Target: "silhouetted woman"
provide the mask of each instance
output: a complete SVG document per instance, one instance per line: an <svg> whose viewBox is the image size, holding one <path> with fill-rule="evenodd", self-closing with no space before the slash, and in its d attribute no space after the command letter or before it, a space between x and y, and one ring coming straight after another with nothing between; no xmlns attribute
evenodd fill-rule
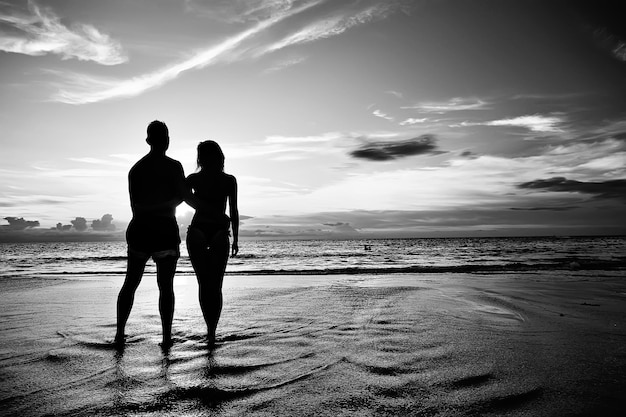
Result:
<svg viewBox="0 0 626 417"><path fill-rule="evenodd" d="M224 173L224 155L219 145L213 141L203 141L198 146L197 162L199 171L187 177L187 181L195 196L206 204L205 208L197 210L188 229L187 238L188 253L199 283L199 301L207 327L209 345L214 344L216 329L222 309L222 284L229 253L229 224L232 224L232 257L238 253L238 240L239 218L237 203L237 184L234 176ZM230 219L225 213L228 199Z"/></svg>

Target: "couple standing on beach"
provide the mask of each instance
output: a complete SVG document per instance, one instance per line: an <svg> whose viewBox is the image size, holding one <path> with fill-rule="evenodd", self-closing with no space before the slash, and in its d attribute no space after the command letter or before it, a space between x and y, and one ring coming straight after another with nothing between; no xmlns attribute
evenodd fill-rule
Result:
<svg viewBox="0 0 626 417"><path fill-rule="evenodd" d="M196 210L187 234L187 247L190 259L198 281L200 306L207 326L208 345L214 345L216 328L222 309L222 284L229 253L229 228L232 224L232 257L238 253L238 239L239 217L237 205L237 184L234 176L224 173L224 154L215 141L203 141L198 146L197 162L199 171L185 178L181 163L165 155L169 145L169 134L167 126L162 121L153 121L148 125L146 142L150 145L150 151L132 167L129 173L129 192L133 216L126 233L128 248L128 260L126 277L117 300L117 331L114 343L123 347L125 326L132 308L135 292L142 278L147 261L151 256L156 264L159 293L159 310L161 317L163 337L162 347L167 348L172 345L171 333L175 300L173 288L173 280L179 255L180 236L175 214L176 207L184 201ZM230 219L225 213L228 200Z"/></svg>

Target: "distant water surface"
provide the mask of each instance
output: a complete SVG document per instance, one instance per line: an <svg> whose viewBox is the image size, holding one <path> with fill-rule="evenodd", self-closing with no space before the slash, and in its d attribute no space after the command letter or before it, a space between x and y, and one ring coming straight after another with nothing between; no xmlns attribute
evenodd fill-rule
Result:
<svg viewBox="0 0 626 417"><path fill-rule="evenodd" d="M417 239L337 240L273 240L241 241L239 256L230 260L227 269L228 274L340 274L415 272L475 272L548 270L552 269L619 270L626 269L626 237L576 237L568 238L539 237L535 238L467 238ZM124 274L126 266L126 242L47 242L43 243L0 243L0 275L113 274ZM184 242L178 267L178 274L193 274ZM154 265L150 262L146 272L154 272Z"/></svg>

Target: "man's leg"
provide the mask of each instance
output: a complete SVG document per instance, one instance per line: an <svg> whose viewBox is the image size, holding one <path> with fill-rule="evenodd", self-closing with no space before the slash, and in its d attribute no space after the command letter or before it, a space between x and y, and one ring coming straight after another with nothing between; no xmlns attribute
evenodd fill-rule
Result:
<svg viewBox="0 0 626 417"><path fill-rule="evenodd" d="M162 347L167 348L172 345L171 338L171 333L175 301L173 283L178 257L176 256L164 256L154 260L157 266L157 281L160 293L159 298L159 309L161 317L162 327Z"/></svg>
<svg viewBox="0 0 626 417"><path fill-rule="evenodd" d="M125 327L133 305L135 292L141 281L147 260L147 258L135 255L129 252L127 260L127 271L125 281L118 296L117 307L117 331L115 339L115 343L120 344L124 344L125 331Z"/></svg>

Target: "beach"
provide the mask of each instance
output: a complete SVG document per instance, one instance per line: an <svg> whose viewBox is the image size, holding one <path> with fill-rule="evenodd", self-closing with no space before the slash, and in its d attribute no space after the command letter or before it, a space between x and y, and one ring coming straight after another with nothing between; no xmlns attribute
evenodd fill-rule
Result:
<svg viewBox="0 0 626 417"><path fill-rule="evenodd" d="M626 283L623 272L554 271L550 273L293 275L228 275L224 283L224 306L215 349L209 349L203 339L205 329L197 299L197 285L193 276L179 276L175 278L176 309L173 327L174 346L168 351L161 350L156 278L148 273L139 288L127 328L128 341L124 350L116 350L111 343L115 332L115 302L122 280L120 276L88 275L2 278L1 285L0 340L0 414L30 416L56 415L137 416L172 415L188 416L211 415L330 415L504 416L620 415L626 405Z"/></svg>

